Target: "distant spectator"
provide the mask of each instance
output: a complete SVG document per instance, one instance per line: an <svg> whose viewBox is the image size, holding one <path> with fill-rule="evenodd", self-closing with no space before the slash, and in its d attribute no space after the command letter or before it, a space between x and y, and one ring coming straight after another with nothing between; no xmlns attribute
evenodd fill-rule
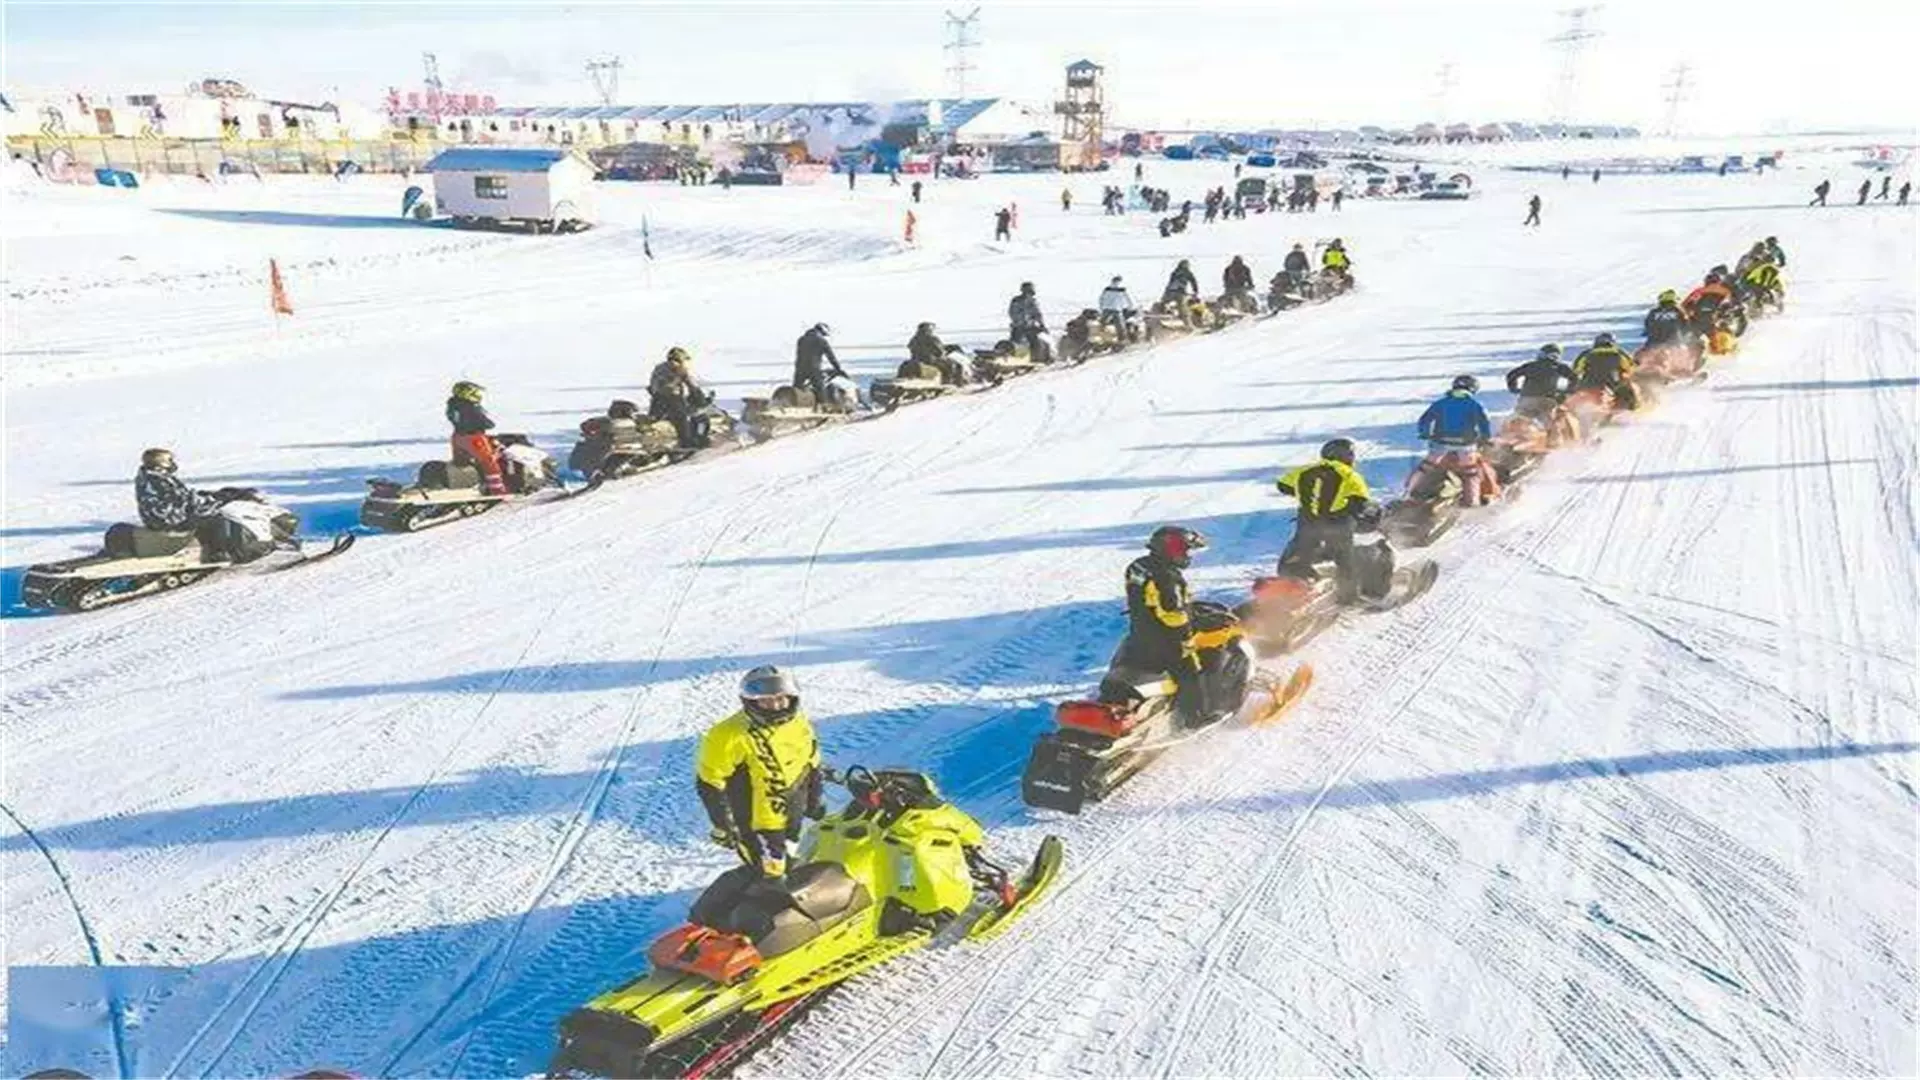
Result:
<svg viewBox="0 0 1920 1080"><path fill-rule="evenodd" d="M1897 205L1902 206L1907 206L1909 202L1909 197L1911 190L1911 181L1905 181L1898 190L1897 199Z"/></svg>
<svg viewBox="0 0 1920 1080"><path fill-rule="evenodd" d="M1814 189L1815 198L1810 202L1809 206L1826 206L1831 189L1831 181L1824 178Z"/></svg>
<svg viewBox="0 0 1920 1080"><path fill-rule="evenodd" d="M1884 175L1880 190L1876 197L1876 200L1885 200L1890 197L1891 189L1891 174Z"/></svg>
<svg viewBox="0 0 1920 1080"><path fill-rule="evenodd" d="M1003 207L995 212L995 240L1011 240L1012 213L1008 208Z"/></svg>
<svg viewBox="0 0 1920 1080"><path fill-rule="evenodd" d="M1857 205L1865 205L1871 193L1871 179L1863 180L1858 191L1858 200Z"/></svg>
<svg viewBox="0 0 1920 1080"><path fill-rule="evenodd" d="M1528 214L1522 225L1537 226L1541 224L1542 199L1536 194L1532 194L1528 201Z"/></svg>

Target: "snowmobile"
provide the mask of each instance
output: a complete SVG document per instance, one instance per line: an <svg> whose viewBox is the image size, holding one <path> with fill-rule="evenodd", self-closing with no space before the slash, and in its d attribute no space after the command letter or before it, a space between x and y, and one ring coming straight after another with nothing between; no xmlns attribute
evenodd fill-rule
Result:
<svg viewBox="0 0 1920 1080"><path fill-rule="evenodd" d="M1698 381L1704 377L1702 366L1703 358L1697 344L1683 340L1655 346L1644 346L1634 354L1634 378L1637 386L1658 385Z"/></svg>
<svg viewBox="0 0 1920 1080"><path fill-rule="evenodd" d="M1488 445L1484 457L1493 470L1502 490L1509 493L1533 472L1552 450L1579 440L1571 417L1563 407L1556 409L1549 423L1543 423L1537 418L1515 414L1508 417Z"/></svg>
<svg viewBox="0 0 1920 1080"><path fill-rule="evenodd" d="M1068 323L1054 352L1063 360L1075 364L1082 363L1095 356L1122 351L1129 343L1128 337L1116 331L1110 323L1102 320L1096 310L1087 309Z"/></svg>
<svg viewBox="0 0 1920 1080"><path fill-rule="evenodd" d="M277 563L280 569L311 563L345 551L355 541L352 533L338 534L324 551L308 554L297 536L298 516L264 501L252 489L226 488L213 493L220 504L210 519L193 529L154 530L123 522L107 528L99 554L29 567L22 581L22 600L26 607L84 612L193 584L223 570L263 560L278 552L297 552L297 559Z"/></svg>
<svg viewBox="0 0 1920 1080"><path fill-rule="evenodd" d="M1145 316L1146 323L1154 328L1155 333L1182 336L1194 333L1209 333L1218 329L1223 325L1221 314L1214 306L1199 298L1182 295L1168 295L1149 308Z"/></svg>
<svg viewBox="0 0 1920 1080"><path fill-rule="evenodd" d="M1249 641L1257 656L1267 658L1296 651L1337 622L1342 612L1350 608L1365 611L1388 611L1411 602L1430 590L1438 575L1437 563L1424 559L1398 565L1389 542L1383 538L1373 543L1354 547L1354 562L1359 581L1355 596L1344 602L1340 599L1335 564L1326 560L1309 565L1281 564L1274 575L1255 578L1251 598L1235 610L1246 628Z"/></svg>
<svg viewBox="0 0 1920 1080"><path fill-rule="evenodd" d="M614 400L604 415L587 418L578 426L582 436L569 455L569 469L592 479L620 479L655 468L683 461L697 452L731 440L734 428L733 417L713 404L710 395L694 413L695 423L703 426L706 434L699 447L682 447L672 422L651 418L631 401Z"/></svg>
<svg viewBox="0 0 1920 1080"><path fill-rule="evenodd" d="M1476 504L1475 490L1497 485L1497 476L1478 447L1443 447L1435 445L1410 474L1404 494L1384 507L1380 531L1398 547L1427 547L1457 524L1463 507Z"/></svg>
<svg viewBox="0 0 1920 1080"><path fill-rule="evenodd" d="M744 399L743 421L751 438L762 442L831 424L849 421L861 415L865 409L858 390L848 378L836 377L828 382L827 400L818 400L810 389L783 385L775 388L768 397L749 397Z"/></svg>
<svg viewBox="0 0 1920 1080"><path fill-rule="evenodd" d="M978 349L973 352L973 378L990 386L996 386L1008 379L1041 370L1047 360L1032 356L1029 349L1017 345L1011 340L1003 339L990 349Z"/></svg>
<svg viewBox="0 0 1920 1080"><path fill-rule="evenodd" d="M1238 615L1220 604L1200 600L1193 605L1195 642L1199 650L1204 703L1180 689L1168 674L1130 664L1128 644L1122 640L1093 700L1066 701L1055 708L1056 729L1037 740L1022 776L1022 797L1029 806L1078 814L1087 803L1102 800L1166 750L1244 711L1256 700L1266 699L1248 714L1249 723L1269 722L1292 708L1311 685L1313 669L1301 664L1283 684L1255 679L1255 660Z"/></svg>
<svg viewBox="0 0 1920 1080"><path fill-rule="evenodd" d="M963 391L966 383L952 379L949 373L932 364L909 359L898 366L895 377L874 379L868 386L868 397L875 408L891 411L902 405L923 401ZM949 355L963 351L957 346L949 346Z"/></svg>
<svg viewBox="0 0 1920 1080"><path fill-rule="evenodd" d="M1596 438L1598 429L1631 412L1620 405L1613 391L1603 386L1577 388L1567 398L1566 407L1574 418L1581 432L1590 440Z"/></svg>
<svg viewBox="0 0 1920 1080"><path fill-rule="evenodd" d="M1224 294L1211 304L1222 326L1229 326L1245 318L1261 314L1262 310L1260 303L1251 290L1238 290Z"/></svg>
<svg viewBox="0 0 1920 1080"><path fill-rule="evenodd" d="M558 485L558 467L555 461L520 434L500 434L493 437L507 494L487 493L479 467L463 461L432 461L421 464L412 486L385 479L368 480L369 493L360 510L360 523L371 528L399 532L414 531L486 512L502 504Z"/></svg>
<svg viewBox="0 0 1920 1080"><path fill-rule="evenodd" d="M1018 879L984 855L985 833L977 821L945 800L929 777L913 770L853 767L828 779L846 788L849 802L808 829L792 869L781 879L766 878L757 866L738 866L720 875L693 904L687 923L659 937L648 950L652 971L592 1000L563 1019L550 1075L634 1077L722 1075L828 992L858 974L937 941L984 940L1008 928L1051 886L1062 864L1063 843L1049 835Z"/></svg>

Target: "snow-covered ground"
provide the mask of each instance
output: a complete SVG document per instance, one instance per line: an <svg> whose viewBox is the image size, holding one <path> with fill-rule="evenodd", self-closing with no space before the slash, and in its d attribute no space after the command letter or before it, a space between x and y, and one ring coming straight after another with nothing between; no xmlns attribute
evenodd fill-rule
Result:
<svg viewBox="0 0 1920 1080"><path fill-rule="evenodd" d="M543 1068L560 1014L644 966L644 947L720 868L689 785L691 746L752 663L794 664L833 760L922 765L1012 853L1061 832L1070 864L1050 902L991 946L926 953L847 988L751 1063L765 1075L1916 1073L1917 767L1915 211L1802 207L1807 177L1610 178L1598 185L1490 173L1468 203L1353 202L1339 215L1253 217L1161 240L1145 215L1103 219L1092 178L1063 215L1057 176L932 184L911 251L899 243L906 189L608 187L605 228L572 238L470 235L398 224L399 180L157 185L134 192L11 185L5 193L5 893L10 1069L76 1064L96 1075L281 1075L324 1064L368 1075L509 1075ZM1345 625L1309 648L1318 685L1287 724L1189 744L1080 820L1036 819L1018 804L1017 773L1054 700L1091 685L1121 625L1119 572L1154 524L1180 520L1213 538L1195 574L1202 591L1234 597L1285 541L1292 513L1269 479L1335 433L1356 437L1376 484L1398 484L1414 456L1411 419L1458 372L1494 377L1544 342L1633 329L1651 296L1771 233L1788 248L1792 303L1704 387L1552 463L1524 496L1443 541L1441 583L1421 605ZM367 475L401 475L444 447L440 404L452 379L479 378L499 419L563 454L577 420L635 387L674 342L730 400L785 377L794 335L824 318L861 374L890 370L918 319L965 341L993 337L1015 285L1031 279L1058 324L1117 272L1144 296L1186 255L1211 289L1232 253L1269 276L1291 241L1345 236L1364 288L1335 304L608 486L589 499L515 509L419 536L365 538L348 557L295 574L226 580L89 616L28 618L14 606L23 567L85 549L131 509L130 475L143 446L172 445L196 483L258 485L324 531L350 525ZM1231 179L1226 167L1153 165L1176 198ZM266 260L280 260L297 314L276 326L267 308ZM1019 203L1018 240L990 244L992 208ZM1534 189L1547 199L1543 228L1517 224Z"/></svg>

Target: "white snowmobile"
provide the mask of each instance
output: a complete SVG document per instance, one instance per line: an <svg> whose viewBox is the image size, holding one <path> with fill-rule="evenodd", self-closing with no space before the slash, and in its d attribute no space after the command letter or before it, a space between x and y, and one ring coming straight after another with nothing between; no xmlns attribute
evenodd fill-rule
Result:
<svg viewBox="0 0 1920 1080"><path fill-rule="evenodd" d="M368 527L397 532L414 531L483 513L499 505L558 485L558 463L533 445L521 434L501 434L494 437L507 494L491 494L486 491L480 469L471 463L455 461L433 461L421 464L413 485L382 479L368 480L369 494L361 506L360 522Z"/></svg>
<svg viewBox="0 0 1920 1080"><path fill-rule="evenodd" d="M810 389L783 385L775 388L768 397L749 397L744 399L743 421L750 436L757 441L765 441L835 423L847 422L864 414L866 410L856 386L847 378L837 376L828 382L826 400L817 400Z"/></svg>
<svg viewBox="0 0 1920 1080"><path fill-rule="evenodd" d="M211 518L193 529L155 530L127 523L114 524L105 533L102 551L95 555L29 567L23 579L23 603L30 608L86 611L190 585L226 569L267 560L276 553L295 552L294 560L273 560L278 569L307 564L345 551L354 541L353 533L337 534L325 550L308 555L297 535L299 520L293 513L263 501L252 489L228 488L214 493L220 504Z"/></svg>
<svg viewBox="0 0 1920 1080"><path fill-rule="evenodd" d="M681 446L676 428L668 420L652 418L631 401L614 400L603 415L588 418L580 423L581 438L569 455L569 468L591 480L625 478L651 469L683 461L699 452L734 441L734 418L713 404L710 395L693 414L693 423L704 433L697 447Z"/></svg>
<svg viewBox="0 0 1920 1080"><path fill-rule="evenodd" d="M1093 700L1066 701L1055 708L1056 729L1037 740L1022 777L1022 797L1029 806L1078 814L1087 802L1100 801L1169 749L1233 716L1245 714L1250 723L1272 722L1296 704L1312 684L1312 668L1302 664L1282 683L1259 678L1239 617L1222 605L1200 600L1193 605L1195 643L1200 652L1205 705L1180 691L1170 675L1129 665L1127 643L1118 648Z"/></svg>

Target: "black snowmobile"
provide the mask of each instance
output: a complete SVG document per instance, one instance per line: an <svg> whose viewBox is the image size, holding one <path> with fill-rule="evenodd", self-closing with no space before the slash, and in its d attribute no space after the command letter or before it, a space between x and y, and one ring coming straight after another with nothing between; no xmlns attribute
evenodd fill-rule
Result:
<svg viewBox="0 0 1920 1080"><path fill-rule="evenodd" d="M558 464L521 434L501 434L494 437L507 494L491 494L486 491L481 471L473 464L455 461L433 461L421 464L413 485L382 479L368 480L369 493L360 510L360 522L367 527L396 532L414 531L483 513L505 502L512 501L558 485Z"/></svg>
<svg viewBox="0 0 1920 1080"><path fill-rule="evenodd" d="M1240 712L1248 699L1250 685L1271 698L1250 720L1261 723L1278 717L1298 701L1311 683L1312 670L1302 664L1282 686L1255 685L1254 658L1237 615L1221 605L1201 600L1193 605L1195 640L1201 656L1201 694L1181 691L1164 671L1151 670L1130 662L1128 642L1120 643L1093 700L1068 701L1056 707L1057 729L1042 736L1033 749L1022 777L1022 796L1027 805L1078 814L1086 803L1103 799L1166 750Z"/></svg>
<svg viewBox="0 0 1920 1080"><path fill-rule="evenodd" d="M696 447L681 446L674 424L662 419L652 419L631 401L614 400L602 416L591 417L580 423L581 438L570 453L569 468L591 479L619 479L687 459L697 452L727 443L733 438L734 419L714 404L710 394L694 412L692 421L700 435Z"/></svg>
<svg viewBox="0 0 1920 1080"><path fill-rule="evenodd" d="M72 611L87 611L187 586L229 568L268 560L279 552L295 553L293 561L274 560L280 569L311 563L346 550L354 541L352 533L337 534L325 550L308 554L297 534L299 522L295 514L266 502L251 488L225 488L213 493L220 504L212 518L193 530L154 530L127 523L114 524L105 532L102 551L94 555L29 567L22 582L22 600L27 607Z"/></svg>
<svg viewBox="0 0 1920 1080"><path fill-rule="evenodd" d="M1393 549L1384 537L1371 544L1355 545L1355 564L1359 579L1356 595L1343 603L1339 593L1335 564L1328 560L1306 565L1281 563L1275 575L1255 578L1251 598L1237 609L1255 654L1263 658L1294 652L1336 623L1344 610L1388 611L1424 596L1438 578L1438 564L1424 559L1397 565Z"/></svg>
<svg viewBox="0 0 1920 1080"><path fill-rule="evenodd" d="M1396 547L1425 547L1432 544L1458 524L1462 513L1461 498L1465 489L1460 477L1450 469L1418 467L1410 478L1406 493L1384 505L1379 531Z"/></svg>

